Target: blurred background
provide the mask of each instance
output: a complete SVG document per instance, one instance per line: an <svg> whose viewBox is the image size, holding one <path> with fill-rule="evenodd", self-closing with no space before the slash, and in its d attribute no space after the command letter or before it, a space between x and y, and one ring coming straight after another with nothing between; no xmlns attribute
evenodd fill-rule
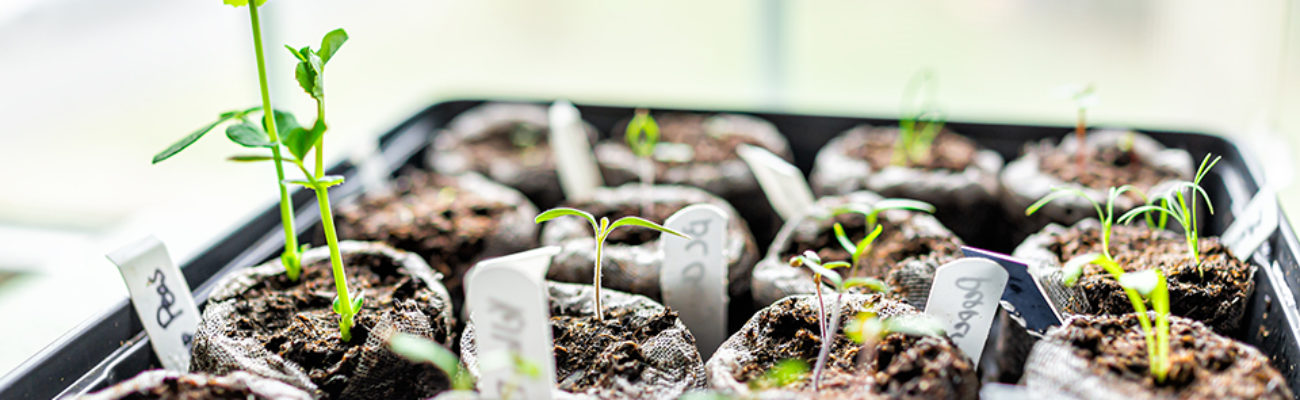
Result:
<svg viewBox="0 0 1300 400"><path fill-rule="evenodd" d="M938 74L940 101L953 120L1071 125L1074 106L1052 93L1063 84L1095 82L1101 102L1089 112L1091 123L1194 130L1228 135L1255 153L1291 216L1300 211L1300 191L1293 187L1291 158L1300 148L1300 12L1291 1L1112 1L1010 0L914 2L792 2L773 0L660 1L652 5L590 1L412 1L272 0L261 9L275 104L309 115L312 105L293 80L294 61L281 44L318 46L321 34L341 26L352 36L330 65L326 84L331 130L326 152L332 161L366 152L374 138L407 117L440 100L463 98L567 98L576 102L882 116L897 116L903 85L918 70L929 67ZM0 315L9 323L0 335L0 374L6 373L63 333L126 297L125 285L103 254L151 233L161 238L180 264L277 199L269 164L231 164L222 160L240 150L216 132L162 165L149 165L153 154L227 110L259 103L247 9L221 5L219 0L188 1L4 0L0 2L0 185Z"/></svg>

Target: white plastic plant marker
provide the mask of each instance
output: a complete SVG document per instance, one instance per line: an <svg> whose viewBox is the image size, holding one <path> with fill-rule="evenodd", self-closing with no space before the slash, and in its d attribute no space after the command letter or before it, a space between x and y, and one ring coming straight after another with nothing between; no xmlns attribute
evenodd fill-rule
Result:
<svg viewBox="0 0 1300 400"><path fill-rule="evenodd" d="M964 353L971 357L972 361L978 364L983 349L994 317L1009 276L1005 270L995 262L982 258L962 258L940 266L936 271L925 309L925 314L935 317L944 322L947 333Z"/></svg>
<svg viewBox="0 0 1300 400"><path fill-rule="evenodd" d="M800 170L783 159L767 150L760 147L743 144L736 149L738 154L747 164L752 171L769 201L777 213L785 220L790 220L807 211L814 202L815 198L808 183Z"/></svg>
<svg viewBox="0 0 1300 400"><path fill-rule="evenodd" d="M588 198L595 190L603 184L580 114L576 107L566 100L558 100L549 108L549 135L548 139L556 164L558 174L562 189L566 196L571 199L579 199Z"/></svg>
<svg viewBox="0 0 1300 400"><path fill-rule="evenodd" d="M1224 232L1221 239L1238 259L1244 262L1277 230L1279 221L1278 208L1275 191L1266 186L1260 189L1241 212L1237 213L1234 221Z"/></svg>
<svg viewBox="0 0 1300 400"><path fill-rule="evenodd" d="M555 383L554 360L545 276L552 257L560 251L560 247L548 246L502 257L485 260L475 265L467 277L466 291L467 307L476 330L476 342L480 365L480 378L476 385L485 398L549 399ZM523 362L534 365L540 374L535 377L526 375L512 362L485 362L494 359L512 360L516 357Z"/></svg>
<svg viewBox="0 0 1300 400"><path fill-rule="evenodd" d="M696 345L703 359L708 359L727 337L726 329L727 313L727 299L726 294L728 266L723 253L729 219L727 213L720 208L710 204L696 204L685 207L666 219L664 226L692 237L688 239L666 233L661 234L661 248L664 253L664 262L660 269L661 290L665 305L675 310L696 339Z"/></svg>
<svg viewBox="0 0 1300 400"><path fill-rule="evenodd" d="M107 254L107 258L117 266L127 286L134 307L149 338L152 347L165 369L188 373L190 362L190 345L199 324L200 316L189 287L182 273L170 257L163 243L152 235Z"/></svg>

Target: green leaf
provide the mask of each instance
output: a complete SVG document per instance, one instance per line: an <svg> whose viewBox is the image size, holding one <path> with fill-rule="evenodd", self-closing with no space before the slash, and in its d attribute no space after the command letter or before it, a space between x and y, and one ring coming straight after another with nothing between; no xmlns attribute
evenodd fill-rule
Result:
<svg viewBox="0 0 1300 400"><path fill-rule="evenodd" d="M317 181L321 188L326 188L338 185L344 182L345 178L339 175L325 175L317 180Z"/></svg>
<svg viewBox="0 0 1300 400"><path fill-rule="evenodd" d="M268 135L262 130L257 128L256 125L247 122L243 122L238 124L234 124L227 127L226 132L227 137L233 142L242 146L250 148L269 148L274 144L269 141Z"/></svg>
<svg viewBox="0 0 1300 400"><path fill-rule="evenodd" d="M852 322L847 325L844 329L845 334L852 340L857 343L863 343L872 338L879 338L883 330L883 325L875 312L865 311L859 313Z"/></svg>
<svg viewBox="0 0 1300 400"><path fill-rule="evenodd" d="M874 203L873 207L877 212L882 210L893 209L898 209L916 211L930 213L934 213L936 210L935 206L925 202L911 199L890 198L888 199L883 199Z"/></svg>
<svg viewBox="0 0 1300 400"><path fill-rule="evenodd" d="M305 56L296 49L286 44L284 47L297 59L301 62L306 60Z"/></svg>
<svg viewBox="0 0 1300 400"><path fill-rule="evenodd" d="M856 287L864 287L874 292L883 293L888 292L890 289L889 285L879 279L862 277L852 277L844 282L844 286L846 289Z"/></svg>
<svg viewBox="0 0 1300 400"><path fill-rule="evenodd" d="M204 135L222 123L236 116L228 112L221 114L219 119L193 132L172 144L162 151L156 154L152 159L152 163L156 164L173 156L194 143Z"/></svg>
<svg viewBox="0 0 1300 400"><path fill-rule="evenodd" d="M391 351L413 362L432 364L455 382L457 377L461 372L459 359L453 352L433 341L420 336L398 332L388 338L388 346Z"/></svg>
<svg viewBox="0 0 1300 400"><path fill-rule="evenodd" d="M301 126L295 116L291 112L280 110L274 110L275 122L278 136L282 137L287 137L287 133L294 129L301 129ZM267 127L265 118L259 118L259 121L263 129L269 131L269 127Z"/></svg>
<svg viewBox="0 0 1300 400"><path fill-rule="evenodd" d="M638 226L655 230L683 238L690 239L691 237L666 227L660 225L646 219L634 216L626 216L614 221L608 228L609 232L621 226Z"/></svg>
<svg viewBox="0 0 1300 400"><path fill-rule="evenodd" d="M230 5L235 7L239 7L248 5L249 1L247 0L223 0L223 4ZM267 0L256 0L254 5L259 7L263 5Z"/></svg>
<svg viewBox="0 0 1300 400"><path fill-rule="evenodd" d="M1049 193L1039 200L1029 206L1026 210L1025 215L1027 216L1031 215L1052 201L1065 196L1074 195L1083 198L1092 204L1100 220L1106 217L1100 204L1095 201L1084 191L1074 187L1053 187Z"/></svg>
<svg viewBox="0 0 1300 400"><path fill-rule="evenodd" d="M600 229L594 216L584 211L572 208L560 207L545 211L535 217L535 223L538 224L563 216L573 216L582 217L590 223L595 233L599 233Z"/></svg>
<svg viewBox="0 0 1300 400"><path fill-rule="evenodd" d="M853 251L854 258L860 258L871 245L879 236L882 232L882 225L877 224L874 229L869 235L859 242Z"/></svg>
<svg viewBox="0 0 1300 400"><path fill-rule="evenodd" d="M294 127L286 132L283 137L282 141L291 154L300 160L306 159L306 155L321 139L325 131L325 125L319 121L309 130L298 127L296 119L291 122ZM277 124L282 122L277 118Z"/></svg>
<svg viewBox="0 0 1300 400"><path fill-rule="evenodd" d="M628 145L635 154L640 157L649 157L653 154L655 145L658 141L660 133L659 128L657 124L647 111L643 110L639 110L628 124L625 134L625 139Z"/></svg>
<svg viewBox="0 0 1300 400"><path fill-rule="evenodd" d="M852 252L856 249L856 247L847 235L842 225L838 222L833 225L833 230L836 238L841 247L845 248L845 251Z"/></svg>
<svg viewBox="0 0 1300 400"><path fill-rule="evenodd" d="M1105 256L1100 253L1088 253L1082 255L1076 256L1065 263L1062 268L1063 279L1065 286L1069 287L1074 285L1082 274L1085 266L1092 263Z"/></svg>
<svg viewBox="0 0 1300 400"><path fill-rule="evenodd" d="M355 297L353 298L352 302L353 304L352 311L354 314L359 312L362 308L364 301L365 295L364 290L359 290ZM340 183L342 179L340 176Z"/></svg>
<svg viewBox="0 0 1300 400"><path fill-rule="evenodd" d="M320 47L319 56L322 61L322 65L328 62L338 50L349 38L346 32L342 28L338 28L327 33L322 39Z"/></svg>
<svg viewBox="0 0 1300 400"><path fill-rule="evenodd" d="M786 359L780 361L765 373L762 379L774 387L778 388L787 386L802 380L804 375L809 371L809 367L807 363L798 359Z"/></svg>
<svg viewBox="0 0 1300 400"><path fill-rule="evenodd" d="M826 268L816 262L809 260L804 260L803 266L808 268L816 274L826 278L831 281L833 285L838 291L842 289L843 285L843 279L841 275L831 269ZM814 283L820 285L822 282L816 282Z"/></svg>
<svg viewBox="0 0 1300 400"><path fill-rule="evenodd" d="M313 188L314 190L314 185L308 180L304 179L284 179L282 183L302 186L308 188Z"/></svg>
<svg viewBox="0 0 1300 400"><path fill-rule="evenodd" d="M924 336L942 337L947 333L942 323L929 315L917 313L918 314L904 314L891 317L884 320L884 330L888 333L901 333L906 335L919 337Z"/></svg>
<svg viewBox="0 0 1300 400"><path fill-rule="evenodd" d="M274 156L268 155L238 154L240 155L233 155L227 158L227 161L238 162L253 162L272 161ZM297 159L286 157L282 157L281 162L293 162Z"/></svg>
<svg viewBox="0 0 1300 400"><path fill-rule="evenodd" d="M1121 287L1133 290L1145 297L1149 297L1158 285L1159 277L1155 270L1148 269L1142 271L1125 273L1119 277L1118 281Z"/></svg>

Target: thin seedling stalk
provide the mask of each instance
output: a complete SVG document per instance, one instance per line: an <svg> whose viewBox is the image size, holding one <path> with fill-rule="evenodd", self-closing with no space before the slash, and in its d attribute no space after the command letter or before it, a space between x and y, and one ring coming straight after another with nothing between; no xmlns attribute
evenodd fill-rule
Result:
<svg viewBox="0 0 1300 400"><path fill-rule="evenodd" d="M272 157L276 172L276 184L278 188L280 197L280 213L285 239L285 257L281 258L290 280L297 281L301 272L298 241L295 227L292 200L285 182L284 171L281 152L270 94L261 34L258 7L255 1L250 1L248 5L252 27L260 90L266 129L271 145Z"/></svg>

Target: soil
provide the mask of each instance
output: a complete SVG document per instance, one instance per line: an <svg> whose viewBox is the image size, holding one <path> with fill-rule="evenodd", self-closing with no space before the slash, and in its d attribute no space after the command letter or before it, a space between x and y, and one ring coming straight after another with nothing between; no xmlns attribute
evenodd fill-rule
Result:
<svg viewBox="0 0 1300 400"><path fill-rule="evenodd" d="M164 399L169 400L200 400L207 399L230 400L241 400L261 398L247 388L234 388L217 385L213 382L197 382L192 378L168 377L163 379L161 383L120 398L126 400Z"/></svg>
<svg viewBox="0 0 1300 400"><path fill-rule="evenodd" d="M665 309L651 315L638 314L634 308L604 309L604 321L598 321L595 316L585 313L580 309L566 309L552 301L550 309L557 381L560 389L573 393L581 393L593 387L614 387L619 377L634 385L640 381L650 355L643 352L639 345L660 333L673 328L678 318L677 312Z"/></svg>
<svg viewBox="0 0 1300 400"><path fill-rule="evenodd" d="M473 155L468 159L476 161L473 170L487 171L492 160L507 159L516 160L517 164L527 169L554 170L555 166L548 140L549 128L525 122L517 122L512 124L497 126L480 136L464 143L464 150Z"/></svg>
<svg viewBox="0 0 1300 400"><path fill-rule="evenodd" d="M1138 327L1137 314L1131 313L1123 316L1076 318L1061 330L1050 334L1051 339L1064 341L1073 348L1076 355L1084 359L1092 360L1089 366L1095 374L1115 376L1128 381L1134 381L1172 398L1222 398L1226 396L1246 398L1276 397L1279 393L1270 389L1273 380L1282 381L1281 375L1267 363L1267 358L1257 355L1250 357L1243 353L1242 346L1229 339L1212 334L1202 325L1181 318L1170 321L1171 366L1165 382L1157 382L1149 373L1149 362L1144 335Z"/></svg>
<svg viewBox="0 0 1300 400"><path fill-rule="evenodd" d="M384 242L396 248L419 254L435 271L443 274L443 282L449 293L462 294L462 280L466 271L474 265L474 260L483 253L487 239L497 231L500 215L514 210L516 206L480 197L471 191L460 189L455 178L412 169L396 178L392 193L364 196L359 202L343 205L337 214L339 240L360 240Z"/></svg>
<svg viewBox="0 0 1300 400"><path fill-rule="evenodd" d="M936 264L942 264L961 257L960 243L953 238L936 237L932 236L915 237L915 231L881 216L878 221L882 226L881 236L876 239L872 247L863 258L856 276L877 277L885 277L895 294L900 294L904 287L889 273L906 261L915 260L936 260ZM833 223L827 222L824 229L812 243L806 243L795 240L782 250L779 260L784 261L807 250L816 249L823 262L840 261L851 261L851 256L839 243L831 227ZM866 235L865 220L860 214L842 214L835 217L833 221L841 223L850 239L855 241L860 240Z"/></svg>
<svg viewBox="0 0 1300 400"><path fill-rule="evenodd" d="M572 203L564 206L587 211L593 215L598 222L601 218L608 218L611 224L618 219L627 216L638 216L661 224L674 213L689 205L684 202L653 202L649 213L644 212L640 204L597 202L584 201L580 203ZM661 237L662 233L656 230L638 227L625 227L614 230L606 239L606 245L618 245L637 246L657 240Z"/></svg>
<svg viewBox="0 0 1300 400"><path fill-rule="evenodd" d="M293 282L282 274L258 281L234 303L236 331L226 333L234 339L248 338L263 345L267 350L299 365L324 394L324 398L338 398L353 379L366 379L357 370L365 353L387 354L388 350L371 348L365 344L372 328L392 309L403 311L395 314L420 313L435 321L439 312L427 299L433 296L423 283L407 274L388 257L367 253L344 253L343 258L350 291L365 293L362 309L356 316L351 341L341 342L337 328L339 316L331 309L336 293L329 260L304 265L300 282ZM416 389L431 386L439 391L447 389L447 377L433 366L397 361L404 364L399 366L387 365L386 373L400 374L404 379L394 379L389 392L376 396L394 398L418 398L433 395ZM446 326L435 324L429 338L440 343L447 343L451 334ZM368 379L393 379L382 376Z"/></svg>
<svg viewBox="0 0 1300 400"><path fill-rule="evenodd" d="M979 149L973 141L965 137L946 130L937 135L930 149L929 156L922 160L908 161L908 167L932 170L964 171L972 164ZM847 156L867 161L873 170L879 170L892 165L899 130L896 128L874 129L864 136L852 135L846 138L845 148L849 149Z"/></svg>
<svg viewBox="0 0 1300 400"><path fill-rule="evenodd" d="M1092 188L1103 190L1110 187L1118 187L1124 185L1132 185L1141 190L1146 191L1162 182L1181 178L1177 171L1162 169L1146 163L1132 151L1125 151L1115 147L1105 147L1098 149L1091 149L1085 160L1084 168L1078 167L1075 153L1061 151L1059 147L1051 147L1046 150L1038 149L1040 153L1040 170L1065 182L1074 182ZM1136 194L1125 194L1135 198Z"/></svg>
<svg viewBox="0 0 1300 400"><path fill-rule="evenodd" d="M1167 277L1172 314L1200 321L1210 326L1217 332L1230 336L1238 332L1247 301L1254 288L1251 266L1237 260L1217 238L1200 238L1201 263L1199 267L1190 261L1182 234L1164 230L1154 230L1142 225L1117 225L1112 228L1111 247L1112 255L1126 271L1136 271L1159 267ZM1119 315L1133 312L1133 306L1117 282L1101 267L1089 264L1076 285L1083 288L1094 314ZM1062 264L1077 255L1102 252L1098 229L1082 230L1071 228L1049 245L1049 250L1059 255Z"/></svg>
<svg viewBox="0 0 1300 400"><path fill-rule="evenodd" d="M752 137L734 132L710 132L708 121L713 116L702 114L667 114L654 117L660 128L660 142L689 144L693 150L692 163L716 163L728 160L739 159L735 149L742 144L747 144L762 147L762 143ZM627 123L623 123L615 131L615 138L623 138ZM675 165L681 163L667 162L663 164Z"/></svg>
<svg viewBox="0 0 1300 400"><path fill-rule="evenodd" d="M818 398L865 398L864 387L871 393L892 398L939 399L976 398L979 384L975 375L975 366L948 338L918 337L894 333L888 335L875 346L875 356L859 365L860 346L845 335L837 335L827 362ZM755 330L745 332L747 341L754 344L753 360L735 372L734 377L738 382L749 382L759 379L777 362L788 359L799 359L811 366L815 364L821 345L816 309L789 297L771 306L789 310L762 314ZM807 376L783 389L811 392L810 372ZM845 311L841 316L841 327L856 316ZM900 310L886 311L876 310L881 315L899 314ZM904 307L887 301L880 307ZM874 301L883 301L877 295Z"/></svg>

